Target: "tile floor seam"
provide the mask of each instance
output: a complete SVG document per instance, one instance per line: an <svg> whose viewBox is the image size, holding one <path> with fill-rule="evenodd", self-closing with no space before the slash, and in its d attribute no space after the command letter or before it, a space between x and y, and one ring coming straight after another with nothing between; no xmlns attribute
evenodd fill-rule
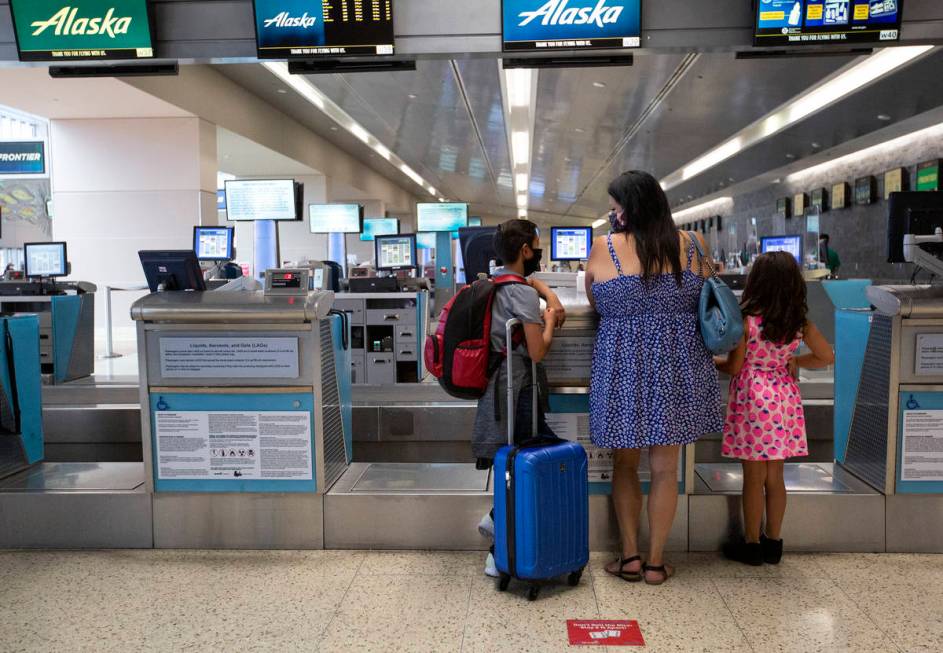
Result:
<svg viewBox="0 0 943 653"><path fill-rule="evenodd" d="M723 594L717 586L714 578L708 578L709 582L717 595L730 615L734 623L737 627L744 641L751 652L756 653L756 651L736 615L731 608Z"/></svg>
<svg viewBox="0 0 943 653"><path fill-rule="evenodd" d="M462 632L462 638L459 650L460 653L464 653L465 636L468 628L468 626L473 589L473 576L468 576L468 595L466 605L466 610Z"/></svg>
<svg viewBox="0 0 943 653"><path fill-rule="evenodd" d="M889 632L884 629L880 625L855 599L855 598L844 589L837 579L829 575L827 579L831 582L840 593L870 622L883 634L887 641L893 644L899 653L904 653L904 649ZM820 564L819 568L825 570Z"/></svg>
<svg viewBox="0 0 943 653"><path fill-rule="evenodd" d="M322 643L331 626L336 619L354 583L355 583L366 560L368 552L359 552L362 553L360 563L352 575L350 581L345 589L344 593L333 611L330 619L321 631L316 649L320 649Z"/></svg>

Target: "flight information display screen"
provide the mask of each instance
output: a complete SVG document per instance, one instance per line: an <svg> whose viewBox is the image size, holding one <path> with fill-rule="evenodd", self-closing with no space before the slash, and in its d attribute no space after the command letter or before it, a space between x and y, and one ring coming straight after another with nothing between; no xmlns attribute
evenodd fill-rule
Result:
<svg viewBox="0 0 943 653"><path fill-rule="evenodd" d="M772 46L814 44L837 42L858 43L893 42L900 40L903 0L757 0L755 46Z"/></svg>
<svg viewBox="0 0 943 653"><path fill-rule="evenodd" d="M311 204L309 208L309 224L311 233L339 233L358 234L362 232L361 207L355 204Z"/></svg>
<svg viewBox="0 0 943 653"><path fill-rule="evenodd" d="M395 235L399 233L399 220L394 218L365 218L363 226L363 230L360 236L360 241L373 241L377 235Z"/></svg>
<svg viewBox="0 0 943 653"><path fill-rule="evenodd" d="M393 0L254 0L258 58L310 58L318 56L359 55L394 55L393 12Z"/></svg>
<svg viewBox="0 0 943 653"><path fill-rule="evenodd" d="M11 0L10 5L20 61L61 61L115 59L145 59L154 57L152 33L147 0L77 0L73 2L58 0Z"/></svg>
<svg viewBox="0 0 943 653"><path fill-rule="evenodd" d="M793 236L777 236L761 238L761 253L765 253L782 251L791 254L800 265L802 262L802 237L798 235Z"/></svg>
<svg viewBox="0 0 943 653"><path fill-rule="evenodd" d="M444 231L455 232L459 229L468 226L468 205L464 203L418 203L417 208L417 219L418 231L427 232L440 232Z"/></svg>
<svg viewBox="0 0 943 653"><path fill-rule="evenodd" d="M281 179L277 180L225 180L225 199L228 221L244 221L265 220L288 221L299 219L295 182L291 179Z"/></svg>
<svg viewBox="0 0 943 653"><path fill-rule="evenodd" d="M588 259L592 243L592 227L552 227L551 232L551 259L557 261L575 261Z"/></svg>
<svg viewBox="0 0 943 653"><path fill-rule="evenodd" d="M375 240L376 258L376 269L381 270L395 270L411 268L417 266L417 243L415 234L388 236L377 236Z"/></svg>
<svg viewBox="0 0 943 653"><path fill-rule="evenodd" d="M641 0L503 0L502 15L503 51L536 51L635 48L640 47L641 25Z"/></svg>

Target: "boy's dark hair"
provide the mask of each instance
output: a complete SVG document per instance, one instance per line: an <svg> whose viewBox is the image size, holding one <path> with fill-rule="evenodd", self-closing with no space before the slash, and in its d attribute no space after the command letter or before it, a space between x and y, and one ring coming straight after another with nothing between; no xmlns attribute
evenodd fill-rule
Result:
<svg viewBox="0 0 943 653"><path fill-rule="evenodd" d="M520 258L523 245L531 245L539 233L536 224L528 220L518 219L512 219L498 226L493 242L494 250L504 265L513 264Z"/></svg>
<svg viewBox="0 0 943 653"><path fill-rule="evenodd" d="M808 310L806 284L800 268L792 254L785 252L772 252L758 256L748 277L741 301L743 314L761 317L763 321L762 330L764 340L778 344L788 344L806 327Z"/></svg>

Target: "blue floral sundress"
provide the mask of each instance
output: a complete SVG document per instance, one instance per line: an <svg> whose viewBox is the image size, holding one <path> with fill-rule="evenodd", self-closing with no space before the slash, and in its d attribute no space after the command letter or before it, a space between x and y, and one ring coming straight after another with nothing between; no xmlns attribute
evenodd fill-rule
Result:
<svg viewBox="0 0 943 653"><path fill-rule="evenodd" d="M683 445L692 443L706 434L722 432L723 416L718 377L712 356L705 346L699 330L698 303L704 279L689 269L694 253L693 242L688 245L687 264L680 288L673 274L662 274L645 281L638 275L624 275L609 234L607 245L618 275L609 281L593 284L592 292L601 318L594 347L590 394L590 428L593 445L603 448L639 449L659 445Z"/></svg>

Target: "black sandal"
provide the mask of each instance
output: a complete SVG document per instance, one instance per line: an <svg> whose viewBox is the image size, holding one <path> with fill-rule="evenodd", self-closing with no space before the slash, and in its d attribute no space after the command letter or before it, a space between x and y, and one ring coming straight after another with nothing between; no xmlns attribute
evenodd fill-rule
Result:
<svg viewBox="0 0 943 653"><path fill-rule="evenodd" d="M663 575L663 579L656 581L649 581L647 577L644 579L646 584L654 586L659 586L663 584L674 575L674 570L669 571L666 565L664 564L657 566L645 564L642 567L642 574L649 572L659 573Z"/></svg>
<svg viewBox="0 0 943 653"><path fill-rule="evenodd" d="M605 571L609 574L617 577L627 582L640 582L642 579L642 572L629 572L624 570L625 565L638 561L641 561L641 557L637 555L626 558L619 558L619 572L613 572L608 569L608 565Z"/></svg>

